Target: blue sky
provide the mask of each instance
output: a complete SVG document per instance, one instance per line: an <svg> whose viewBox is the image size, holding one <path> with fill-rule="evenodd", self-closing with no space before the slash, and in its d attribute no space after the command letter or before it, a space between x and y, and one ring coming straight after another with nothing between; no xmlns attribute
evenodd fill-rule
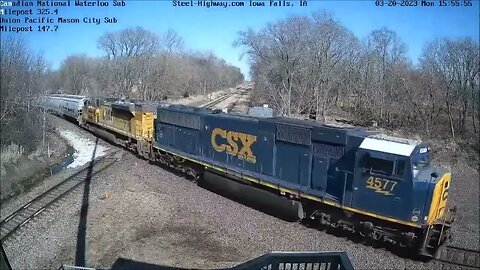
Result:
<svg viewBox="0 0 480 270"><path fill-rule="evenodd" d="M102 52L97 47L97 39L107 31L115 31L130 27L140 26L159 35L171 28L175 30L184 38L186 48L197 51L210 51L241 69L246 76L249 70L246 57L240 61L241 49L231 46L237 37L237 33L250 27L256 30L260 29L270 22L293 15L309 15L313 12L322 9L333 12L336 18L359 38L364 38L373 30L385 27L395 31L408 46L408 54L415 64L425 43L437 37L459 38L468 36L479 40L479 0L472 0L473 5L469 7L439 7L439 1L435 0L436 7L377 7L374 0L352 1L322 1L307 0L308 7L300 7L297 0L290 1L297 6L291 7L221 7L174 7L171 0L153 1L129 0L124 7L72 7L59 9L60 17L70 18L97 17L95 18L116 17L118 24L83 24L61 25L58 32L40 32L17 34L26 38L33 50L41 52L55 70L67 56L75 54L85 54L91 56L101 56ZM13 34L2 32L2 37ZM263 1L268 5L268 1Z"/></svg>

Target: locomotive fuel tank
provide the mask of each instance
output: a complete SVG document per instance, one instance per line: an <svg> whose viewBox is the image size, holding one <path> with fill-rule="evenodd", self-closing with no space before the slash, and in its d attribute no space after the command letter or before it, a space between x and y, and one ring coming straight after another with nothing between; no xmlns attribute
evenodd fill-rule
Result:
<svg viewBox="0 0 480 270"><path fill-rule="evenodd" d="M302 204L297 201L293 200L273 194L270 192L256 188L247 184L243 184L236 181L232 181L226 177L218 174L207 171L205 171L203 177L198 180L198 185L228 197L234 200L238 200L251 207L274 216L290 221L297 221L304 218Z"/></svg>

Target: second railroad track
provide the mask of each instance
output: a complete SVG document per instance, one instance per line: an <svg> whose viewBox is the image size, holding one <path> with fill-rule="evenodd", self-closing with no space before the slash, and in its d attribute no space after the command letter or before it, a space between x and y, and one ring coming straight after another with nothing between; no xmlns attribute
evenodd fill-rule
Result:
<svg viewBox="0 0 480 270"><path fill-rule="evenodd" d="M0 239L2 242L11 236L22 227L40 214L46 209L62 198L88 179L99 173L114 164L116 160L114 157L116 152L112 153L93 161L90 165L57 184L27 203L0 222Z"/></svg>

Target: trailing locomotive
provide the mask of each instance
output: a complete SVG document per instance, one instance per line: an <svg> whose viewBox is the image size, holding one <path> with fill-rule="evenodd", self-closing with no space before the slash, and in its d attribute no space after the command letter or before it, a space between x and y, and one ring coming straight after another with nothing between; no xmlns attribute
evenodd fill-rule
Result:
<svg viewBox="0 0 480 270"><path fill-rule="evenodd" d="M454 211L447 208L448 192L452 174L445 169L433 167L430 161L430 148L426 144L367 132L360 128L343 128L329 126L309 120L302 120L280 117L258 117L223 113L218 111L178 105L110 102L99 99L91 99L86 102L80 124L96 133L137 152L141 157L178 169L196 179L206 172L224 176L232 181L247 185L285 197L299 206L299 217L317 220L324 225L342 229L381 241L388 242L411 248L418 254L433 257L440 246L446 244L450 238Z"/></svg>

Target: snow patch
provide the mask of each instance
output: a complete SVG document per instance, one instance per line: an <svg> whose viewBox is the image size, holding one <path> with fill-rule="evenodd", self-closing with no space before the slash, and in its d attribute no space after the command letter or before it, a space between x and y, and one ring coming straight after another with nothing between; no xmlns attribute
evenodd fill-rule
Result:
<svg viewBox="0 0 480 270"><path fill-rule="evenodd" d="M68 141L71 146L75 149L75 153L73 154L74 160L72 163L67 166L67 168L75 168L84 165L92 160L92 156L95 152L94 159L105 155L108 148L104 147L99 144L98 143L95 150L95 142L89 139L85 138L78 134L72 131L66 130L60 130L59 133L62 137Z"/></svg>

